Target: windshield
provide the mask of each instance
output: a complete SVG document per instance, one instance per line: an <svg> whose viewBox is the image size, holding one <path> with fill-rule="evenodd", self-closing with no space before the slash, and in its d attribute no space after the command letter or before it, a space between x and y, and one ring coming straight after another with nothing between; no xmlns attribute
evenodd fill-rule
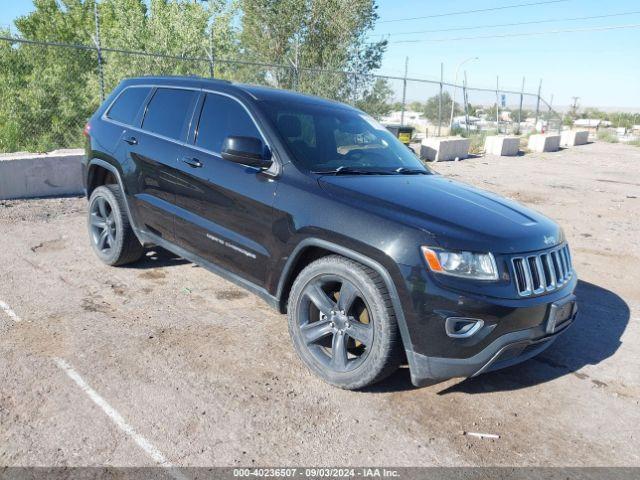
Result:
<svg viewBox="0 0 640 480"><path fill-rule="evenodd" d="M302 103L266 101L262 104L266 113L294 156L297 163L314 172L325 173L339 172L347 173L431 173L412 152L385 128L368 115L354 110Z"/></svg>

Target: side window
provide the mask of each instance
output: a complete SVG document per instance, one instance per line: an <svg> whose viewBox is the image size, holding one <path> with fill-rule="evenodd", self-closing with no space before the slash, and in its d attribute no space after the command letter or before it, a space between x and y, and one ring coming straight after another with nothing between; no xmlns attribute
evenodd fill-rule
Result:
<svg viewBox="0 0 640 480"><path fill-rule="evenodd" d="M231 135L261 138L260 134L251 118L243 107L236 101L225 96L213 94L207 94L201 113L195 143L198 146L217 153L221 151L222 145L225 138Z"/></svg>
<svg viewBox="0 0 640 480"><path fill-rule="evenodd" d="M197 97L197 92L190 90L163 88L158 88L150 102L149 102L142 126L145 130L175 139L182 139L184 126L191 116L193 105Z"/></svg>
<svg viewBox="0 0 640 480"><path fill-rule="evenodd" d="M147 97L151 89L148 87L128 87L118 97L107 113L107 117L111 119L128 125L132 125L143 103Z"/></svg>

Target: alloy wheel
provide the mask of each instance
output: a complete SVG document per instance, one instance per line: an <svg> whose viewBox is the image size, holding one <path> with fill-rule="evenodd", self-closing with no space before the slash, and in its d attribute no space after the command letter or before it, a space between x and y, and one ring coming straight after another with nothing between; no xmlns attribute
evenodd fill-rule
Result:
<svg viewBox="0 0 640 480"><path fill-rule="evenodd" d="M345 372L353 370L363 363L372 346L374 338L373 324L365 298L358 288L350 281L336 275L320 275L307 284L302 293L298 319L298 324L304 343L309 351L318 362L336 372Z"/></svg>
<svg viewBox="0 0 640 480"><path fill-rule="evenodd" d="M108 254L116 244L117 228L114 211L107 199L101 196L95 198L90 209L90 226L91 238L93 243L99 251Z"/></svg>

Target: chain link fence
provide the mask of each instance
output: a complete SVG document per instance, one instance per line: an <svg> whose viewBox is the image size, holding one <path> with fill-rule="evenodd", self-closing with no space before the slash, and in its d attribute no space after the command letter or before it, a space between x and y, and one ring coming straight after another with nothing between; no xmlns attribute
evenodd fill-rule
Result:
<svg viewBox="0 0 640 480"><path fill-rule="evenodd" d="M185 57L148 52L140 52L30 40L3 36L0 40L0 152L32 151L37 152L81 146L83 126L105 97L123 78L147 75L177 75L207 77L288 89L333 99L357 106L387 124L402 124L412 126L416 137L454 135L471 136L479 146L487 134L526 134L534 132L560 130L562 117L537 94L473 87L432 80L365 74L355 72L307 68L250 61L218 59L207 57Z"/></svg>

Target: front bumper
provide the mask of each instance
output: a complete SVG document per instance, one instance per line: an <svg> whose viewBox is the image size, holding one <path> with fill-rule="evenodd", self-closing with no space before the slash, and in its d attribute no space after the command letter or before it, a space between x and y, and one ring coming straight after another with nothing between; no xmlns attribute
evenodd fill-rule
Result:
<svg viewBox="0 0 640 480"><path fill-rule="evenodd" d="M466 358L451 358L428 356L412 351L406 351L410 366L412 383L416 386L420 386L455 377L473 377L483 373L518 364L539 354L551 345L575 320L577 316L577 306L574 295L569 295L563 299L561 303L573 302L574 307L569 318L557 324L551 313L551 307L544 322L530 328L509 332L496 338L487 346L473 356Z"/></svg>

